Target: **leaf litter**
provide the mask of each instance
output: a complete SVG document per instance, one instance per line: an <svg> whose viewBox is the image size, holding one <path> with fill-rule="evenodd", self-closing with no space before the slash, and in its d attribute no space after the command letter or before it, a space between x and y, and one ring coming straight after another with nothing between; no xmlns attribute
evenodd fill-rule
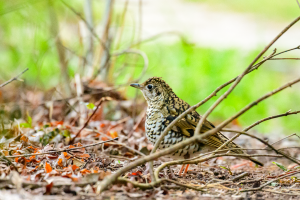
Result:
<svg viewBox="0 0 300 200"><path fill-rule="evenodd" d="M76 98L52 102L52 107L45 106L48 100L41 97L39 92L30 91L30 96L36 101L32 102L20 98L17 105L27 105L24 112L20 106L16 106L21 114L19 118L14 118L12 106L3 106L1 114L2 122L0 143L1 149L0 172L0 196L4 196L14 199L33 199L38 196L49 197L53 196L57 199L79 199L84 197L98 199L126 199L139 198L196 199L200 198L207 199L279 199L284 196L291 199L297 199L300 192L300 174L285 176L300 171L300 167L282 158L260 158L264 163L266 167L258 167L247 161L230 157L222 157L217 159L191 166L186 176L177 176L180 166L171 166L177 181L188 186L197 187L206 186L205 191L198 191L170 183L166 183L154 188L145 190L135 187L130 183L125 184L117 183L113 185L101 195L96 195L96 183L112 173L143 155L148 155L153 147L147 140L144 133L145 103L127 100L118 92L107 93L103 96L104 93L86 94L84 98L85 104L85 109L83 113L78 113L79 105ZM151 179L146 166L141 165L121 176L140 183L150 183ZM256 140L240 137L235 141L246 148L251 147L266 148ZM299 143L297 139L289 138L276 144L276 148L289 147ZM85 128L82 122L86 122L96 108L97 102L101 97L108 97L112 99L104 102L92 117ZM278 179L258 191L238 192L245 189L258 188L272 179ZM287 150L293 157L299 155L299 147ZM170 178L170 169L159 172L160 177ZM161 163L169 160L169 158L162 158L154 162L154 168L158 167ZM116 138L118 140L86 147L84 146L110 140ZM74 138L80 129L82 129L78 137ZM73 105L72 110L69 105ZM74 142L70 144L73 138Z"/></svg>

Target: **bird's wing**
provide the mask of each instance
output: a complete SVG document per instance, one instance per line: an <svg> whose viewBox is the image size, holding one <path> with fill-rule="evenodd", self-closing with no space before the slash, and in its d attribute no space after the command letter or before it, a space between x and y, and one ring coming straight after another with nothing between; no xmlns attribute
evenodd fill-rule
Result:
<svg viewBox="0 0 300 200"><path fill-rule="evenodd" d="M182 134L183 134L188 137L192 137L194 134L194 132L198 123L199 122L201 117L196 111L193 111L189 114L188 114L182 119L177 122L173 128L177 130L180 129ZM203 144L217 148L219 147L227 141L229 140L226 136L219 132L216 133L207 137L200 141L203 143ZM237 150L232 150L232 152L239 154L245 154L240 148L238 145L233 142L228 143L223 149L228 149L228 148L232 149L234 148ZM200 133L203 133L209 130L214 128L213 124L206 120L205 120L202 126ZM169 123L173 120L180 114L183 112L178 112L178 110L168 108L168 111L171 111L170 119ZM259 165L263 166L263 164L257 160L253 158L246 158Z"/></svg>
<svg viewBox="0 0 300 200"><path fill-rule="evenodd" d="M198 123L199 122L201 117L200 116L196 111L192 111L192 112L188 114L183 118L178 121L175 125L175 129L180 129L182 134L183 134L188 137L192 137L194 134L194 132ZM228 140L228 138L221 133L219 132L214 134L207 137L201 141L204 144L215 147L216 148L220 147L222 144ZM201 133L203 133L212 129L215 127L213 124L206 120L205 120L203 124L201 129ZM173 121L179 113L174 109L169 109L173 115L174 116L169 118ZM233 143L226 145L231 148L239 148L238 146Z"/></svg>

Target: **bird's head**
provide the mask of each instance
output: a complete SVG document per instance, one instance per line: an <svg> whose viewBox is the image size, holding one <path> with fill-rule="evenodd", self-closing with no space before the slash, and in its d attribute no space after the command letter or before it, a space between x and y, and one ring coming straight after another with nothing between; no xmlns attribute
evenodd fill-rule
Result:
<svg viewBox="0 0 300 200"><path fill-rule="evenodd" d="M136 83L130 84L130 86L134 87L141 90L148 104L148 105L155 104L160 104L162 103L170 97L170 96L175 95L169 85L163 80L159 77L153 77L140 84Z"/></svg>

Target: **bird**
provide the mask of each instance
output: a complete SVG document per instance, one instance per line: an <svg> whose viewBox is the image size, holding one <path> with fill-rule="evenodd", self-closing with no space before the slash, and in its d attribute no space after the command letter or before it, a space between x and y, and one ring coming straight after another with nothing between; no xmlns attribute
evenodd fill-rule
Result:
<svg viewBox="0 0 300 200"><path fill-rule="evenodd" d="M190 105L176 95L171 87L160 77L151 77L141 84L135 83L129 85L138 89L142 92L147 104L147 108L145 124L145 130L147 139L154 145L162 133L172 121L185 111L190 108ZM174 125L164 138L158 148L160 149L164 149L183 141L193 137L197 125L202 116L195 111L192 111ZM227 137L220 132L218 132L205 138L198 142L190 144L174 152L169 156L174 159L178 159L182 158L186 159L202 154L213 151L229 140ZM238 145L233 142L229 142L225 148L237 149L231 152L238 154L246 154ZM202 126L200 133L203 133L216 127L206 119ZM250 160L256 164L263 166L262 162L250 157L242 157ZM183 172L184 164L179 172L179 175ZM189 164L185 169L184 174L187 172Z"/></svg>

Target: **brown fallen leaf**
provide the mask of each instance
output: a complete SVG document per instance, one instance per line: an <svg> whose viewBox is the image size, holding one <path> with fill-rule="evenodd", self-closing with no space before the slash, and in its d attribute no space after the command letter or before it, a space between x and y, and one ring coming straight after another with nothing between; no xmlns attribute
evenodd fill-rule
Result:
<svg viewBox="0 0 300 200"><path fill-rule="evenodd" d="M50 173L52 170L52 169L51 165L46 162L45 165L45 171L46 173Z"/></svg>

